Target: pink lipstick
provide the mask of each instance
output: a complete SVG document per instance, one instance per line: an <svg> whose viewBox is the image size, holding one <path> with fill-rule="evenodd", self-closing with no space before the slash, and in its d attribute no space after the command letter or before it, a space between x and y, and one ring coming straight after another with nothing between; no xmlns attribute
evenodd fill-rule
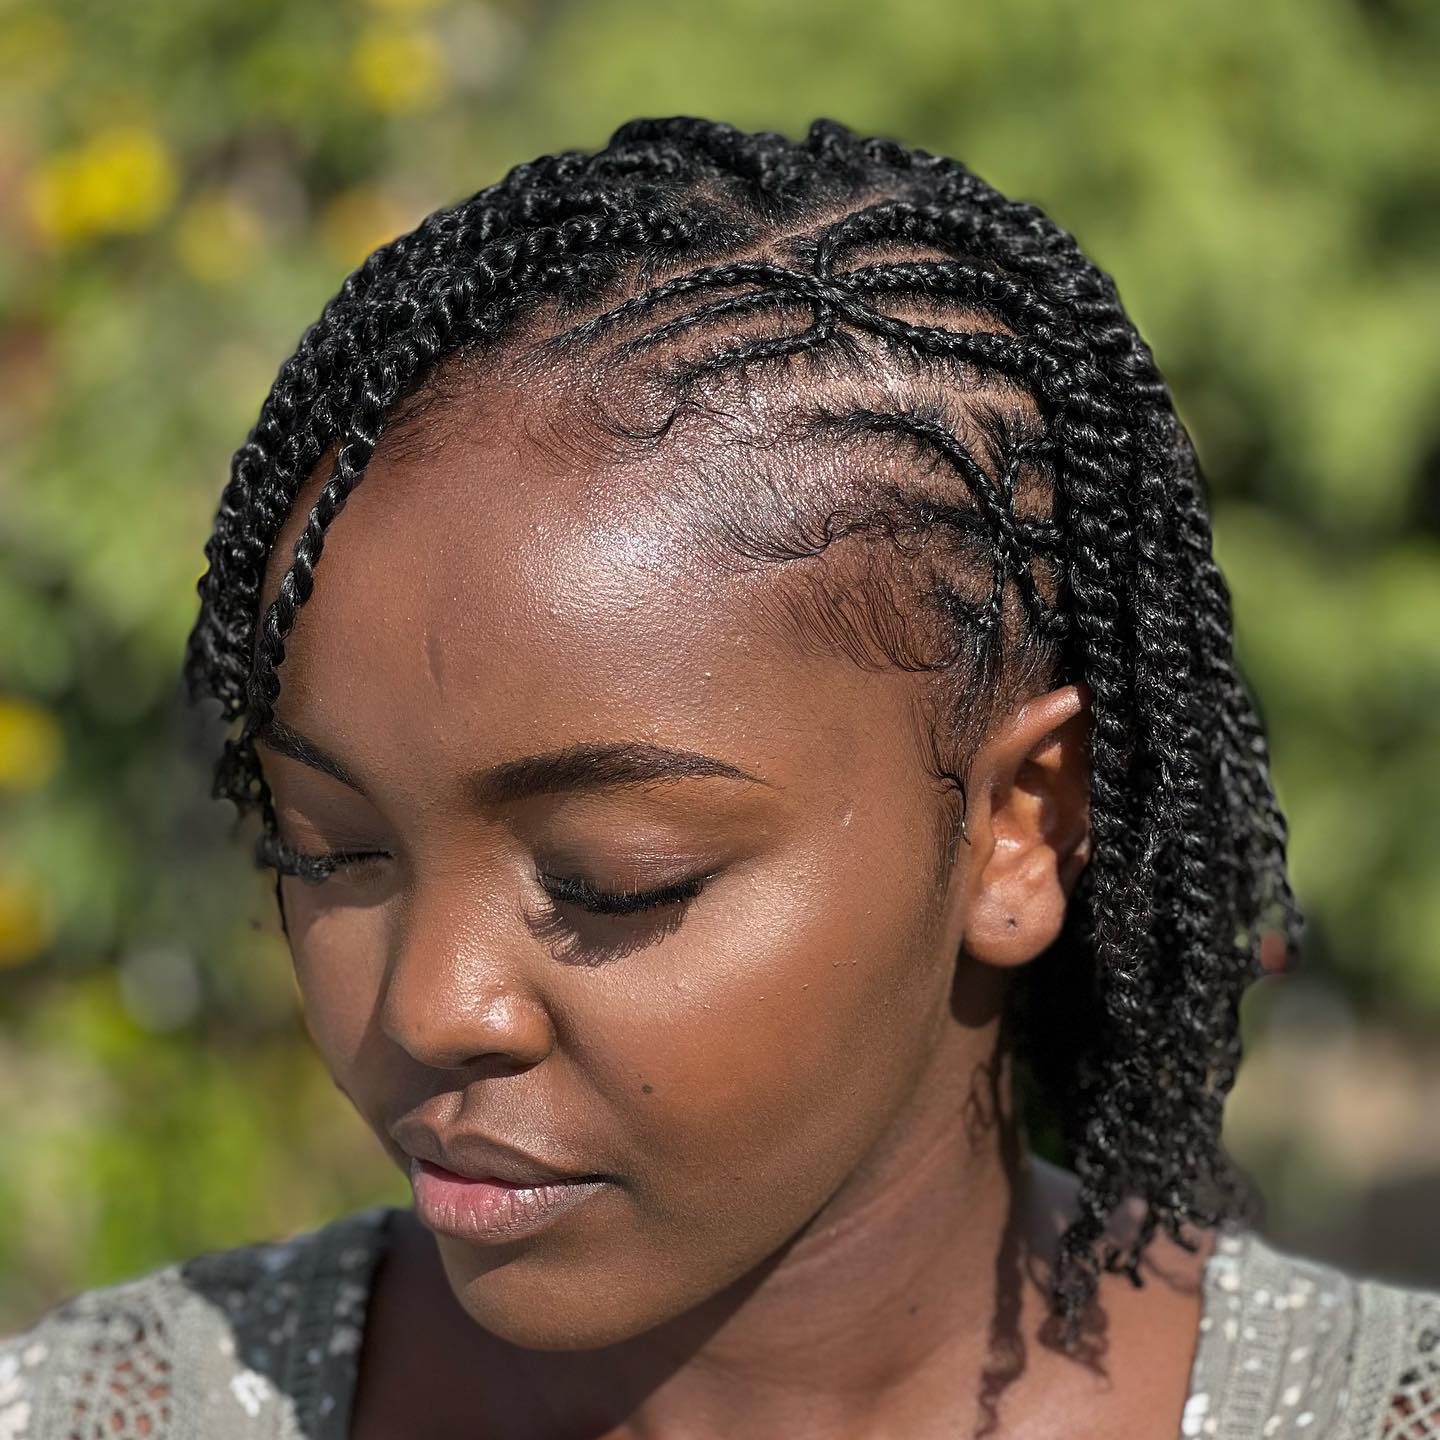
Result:
<svg viewBox="0 0 1440 1440"><path fill-rule="evenodd" d="M417 1217L430 1230L479 1243L499 1244L537 1234L562 1217L582 1205L607 1183L600 1179L575 1179L520 1186L491 1177L470 1179L420 1159L411 1158L410 1173Z"/></svg>

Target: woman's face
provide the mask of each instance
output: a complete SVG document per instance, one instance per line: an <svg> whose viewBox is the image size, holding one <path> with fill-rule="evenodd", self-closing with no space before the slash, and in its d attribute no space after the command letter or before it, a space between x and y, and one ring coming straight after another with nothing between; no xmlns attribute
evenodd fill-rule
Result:
<svg viewBox="0 0 1440 1440"><path fill-rule="evenodd" d="M767 1259L858 1178L920 1095L952 1013L961 918L935 875L938 786L925 769L914 676L818 652L775 622L791 566L725 577L700 562L655 496L665 490L664 457L601 467L543 437L553 402L494 390L459 425L431 420L443 442L424 455L380 452L335 524L287 650L276 716L283 729L260 749L283 839L298 851L370 853L318 884L287 876L282 897L308 1027L334 1076L402 1170L418 1129L481 1135L574 1174L607 1176L584 1203L537 1234L500 1244L436 1235L448 1279L463 1307L491 1332L536 1348L591 1347L633 1336L708 1299ZM541 877L644 892L708 876L689 902L614 917L548 894ZM292 518L269 569L267 604L301 523ZM605 746L597 759L548 769L536 757Z"/></svg>

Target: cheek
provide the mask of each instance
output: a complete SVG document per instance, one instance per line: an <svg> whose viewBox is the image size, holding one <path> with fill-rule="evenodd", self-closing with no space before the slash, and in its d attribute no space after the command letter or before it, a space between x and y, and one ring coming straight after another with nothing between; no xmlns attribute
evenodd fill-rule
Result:
<svg viewBox="0 0 1440 1440"><path fill-rule="evenodd" d="M744 918L729 915L675 936L660 967L624 996L607 997L604 1016L593 1015L579 1064L603 1080L629 1155L638 1158L632 1185L654 1228L650 1238L693 1265L697 1254L744 1269L790 1237L830 1196L884 1131L923 1071L948 1005L950 973L914 911L897 904L875 907L856 886L850 899L831 892L797 906L795 895L747 896Z"/></svg>
<svg viewBox="0 0 1440 1440"><path fill-rule="evenodd" d="M365 1037L377 1004L385 960L386 932L382 906L339 906L323 903L314 887L288 877L282 882L288 938L307 1028L333 1076L353 1094L359 1095L365 1077L357 1073Z"/></svg>
<svg viewBox="0 0 1440 1440"><path fill-rule="evenodd" d="M439 1247L453 1292L475 1320L515 1343L543 1348L594 1348L632 1337L711 1298L771 1257L827 1203L887 1129L922 1075L948 1008L949 970L910 912L839 905L799 910L791 893L770 924L760 920L773 905L751 894L744 924L732 914L678 932L669 942L566 984L556 1010L567 1039L554 1084L574 1075L571 1134L590 1133L613 1160L623 1186L574 1231L497 1266L495 1255L441 1237Z"/></svg>

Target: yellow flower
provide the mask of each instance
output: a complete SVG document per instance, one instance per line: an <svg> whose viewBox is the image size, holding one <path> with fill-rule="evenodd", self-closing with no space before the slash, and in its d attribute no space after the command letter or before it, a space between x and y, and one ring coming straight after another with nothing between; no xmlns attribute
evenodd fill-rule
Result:
<svg viewBox="0 0 1440 1440"><path fill-rule="evenodd" d="M43 707L17 697L0 697L0 790L24 790L38 788L47 782L58 767L63 747L60 729L53 715Z"/></svg>
<svg viewBox="0 0 1440 1440"><path fill-rule="evenodd" d="M342 192L329 202L320 218L321 236L326 247L339 264L352 268L365 259L375 248L412 228L421 218L378 187L361 186Z"/></svg>
<svg viewBox="0 0 1440 1440"><path fill-rule="evenodd" d="M0 968L18 966L36 958L50 943L54 935L53 915L47 896L34 881L24 877L0 875Z"/></svg>
<svg viewBox="0 0 1440 1440"><path fill-rule="evenodd" d="M420 26L378 21L363 28L351 51L349 66L353 80L375 109L387 114L400 114L427 108L443 96L447 80L441 51L434 34Z"/></svg>
<svg viewBox="0 0 1440 1440"><path fill-rule="evenodd" d="M264 237L260 219L250 207L231 193L221 190L210 190L196 197L182 212L175 233L175 247L182 264L196 279L222 286L243 277L253 265L262 247Z"/></svg>
<svg viewBox="0 0 1440 1440"><path fill-rule="evenodd" d="M152 131L136 125L106 127L81 144L51 156L28 179L26 198L30 217L42 237L58 245L82 241L96 235L144 232L168 210L178 182L174 163L164 142Z"/></svg>

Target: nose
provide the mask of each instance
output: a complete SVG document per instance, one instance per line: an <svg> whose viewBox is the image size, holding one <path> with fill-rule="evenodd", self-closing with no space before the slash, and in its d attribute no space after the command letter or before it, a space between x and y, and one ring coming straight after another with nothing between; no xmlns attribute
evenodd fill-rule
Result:
<svg viewBox="0 0 1440 1440"><path fill-rule="evenodd" d="M500 900L478 897L472 884L452 884L413 894L392 942L379 1016L381 1031L420 1063L437 1069L457 1069L486 1064L504 1069L524 1069L541 1062L555 1045L555 1030L545 998L534 984L533 938L519 921L506 916Z"/></svg>

